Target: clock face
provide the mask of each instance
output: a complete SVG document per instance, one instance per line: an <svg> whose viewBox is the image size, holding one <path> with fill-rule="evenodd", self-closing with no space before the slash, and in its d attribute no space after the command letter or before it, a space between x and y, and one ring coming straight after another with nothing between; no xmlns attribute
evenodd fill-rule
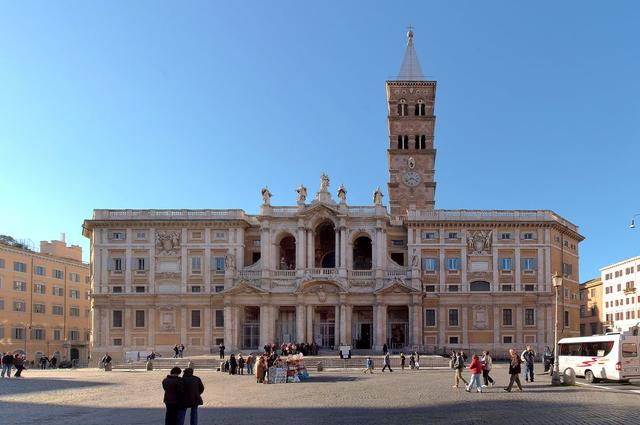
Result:
<svg viewBox="0 0 640 425"><path fill-rule="evenodd" d="M413 171L409 171L402 176L402 180L405 185L412 187L414 187L420 184L421 180L420 176L417 172Z"/></svg>

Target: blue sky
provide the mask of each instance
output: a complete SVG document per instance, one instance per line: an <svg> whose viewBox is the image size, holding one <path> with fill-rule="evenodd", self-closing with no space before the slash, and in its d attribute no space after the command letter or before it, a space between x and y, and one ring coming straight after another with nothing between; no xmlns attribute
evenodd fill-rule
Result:
<svg viewBox="0 0 640 425"><path fill-rule="evenodd" d="M80 230L94 208L241 208L255 214L261 201L259 190L266 183L274 195L273 204L293 204L300 182L315 192L321 171L330 174L333 191L344 182L350 204L369 204L376 185L387 191L385 80L396 76L404 52L406 25L414 25L416 48L426 75L438 81L436 137L436 208L499 209L552 209L578 225L586 239L581 245L581 279L597 276L599 267L640 253L640 229L630 230L627 223L640 209L638 198L640 143L640 58L638 52L640 3L632 1L556 1L516 2L507 1L325 2L282 2L35 1L3 3L0 18L0 219L0 232L35 241L54 238L66 231L68 241L89 247Z"/></svg>

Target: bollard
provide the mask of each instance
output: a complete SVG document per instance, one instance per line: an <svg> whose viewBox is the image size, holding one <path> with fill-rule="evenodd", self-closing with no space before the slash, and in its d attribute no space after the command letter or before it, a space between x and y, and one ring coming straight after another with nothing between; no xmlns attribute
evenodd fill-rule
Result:
<svg viewBox="0 0 640 425"><path fill-rule="evenodd" d="M104 370L105 372L109 372L112 371L112 363L108 363L106 364L105 365Z"/></svg>
<svg viewBox="0 0 640 425"><path fill-rule="evenodd" d="M149 371L153 371L153 362L149 360L148 362L147 360L146 366L146 370Z"/></svg>
<svg viewBox="0 0 640 425"><path fill-rule="evenodd" d="M194 366L194 363L190 360L189 362L188 360L187 367L188 368L192 368L193 370Z"/></svg>
<svg viewBox="0 0 640 425"><path fill-rule="evenodd" d="M318 372L322 372L323 371L323 367L322 362L319 362L317 365L317 370Z"/></svg>
<svg viewBox="0 0 640 425"><path fill-rule="evenodd" d="M576 383L576 378L575 371L571 368L567 368L563 373L563 384L566 385L575 385Z"/></svg>

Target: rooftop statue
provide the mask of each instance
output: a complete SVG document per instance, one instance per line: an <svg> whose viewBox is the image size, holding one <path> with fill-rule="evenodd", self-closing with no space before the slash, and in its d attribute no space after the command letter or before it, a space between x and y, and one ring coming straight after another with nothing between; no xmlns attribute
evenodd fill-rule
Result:
<svg viewBox="0 0 640 425"><path fill-rule="evenodd" d="M270 205L270 198L273 196L268 189L268 187L264 186L266 187L262 188L261 193L263 200L263 204L266 205Z"/></svg>

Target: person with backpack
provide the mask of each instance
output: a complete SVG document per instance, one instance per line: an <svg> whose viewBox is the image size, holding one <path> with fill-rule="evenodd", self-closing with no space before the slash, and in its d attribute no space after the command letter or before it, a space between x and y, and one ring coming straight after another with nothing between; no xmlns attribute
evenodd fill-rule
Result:
<svg viewBox="0 0 640 425"><path fill-rule="evenodd" d="M483 356L481 360L484 366L483 371L484 384L483 387L487 387L489 384L492 386L496 383L489 374L492 368L492 359L490 355L489 351L483 351Z"/></svg>
<svg viewBox="0 0 640 425"><path fill-rule="evenodd" d="M519 378L519 374L521 373L521 365L522 361L520 357L516 353L515 349L509 349L510 357L510 362L509 367L510 381L509 386L503 389L510 393L515 382L522 393L523 389Z"/></svg>
<svg viewBox="0 0 640 425"><path fill-rule="evenodd" d="M459 388L459 382L462 381L465 385L469 385L462 375L462 371L463 371L465 367L465 363L463 354L461 351L455 354L453 363L454 375L454 383L453 388Z"/></svg>

